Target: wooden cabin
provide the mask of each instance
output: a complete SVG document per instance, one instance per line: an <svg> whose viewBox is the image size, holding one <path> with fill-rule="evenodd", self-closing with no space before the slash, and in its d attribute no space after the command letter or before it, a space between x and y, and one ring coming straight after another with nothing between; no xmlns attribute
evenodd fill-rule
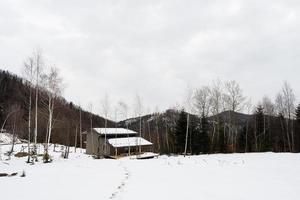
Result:
<svg viewBox="0 0 300 200"><path fill-rule="evenodd" d="M153 144L141 137L139 137L137 132L128 129L120 128L93 128L92 131L87 131L86 142L86 153L90 155L94 155L102 157L117 157L127 155L133 155L139 153L139 148L141 148L141 152L147 152L151 151Z"/></svg>

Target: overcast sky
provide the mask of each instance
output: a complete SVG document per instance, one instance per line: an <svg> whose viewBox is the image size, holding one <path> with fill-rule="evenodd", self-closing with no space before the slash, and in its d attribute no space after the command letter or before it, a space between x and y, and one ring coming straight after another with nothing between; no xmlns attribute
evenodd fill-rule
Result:
<svg viewBox="0 0 300 200"><path fill-rule="evenodd" d="M66 99L86 107L89 102L93 102L96 112L100 113L99 107L100 101L107 91L113 103L123 100L132 105L135 94L142 96L145 108L153 110L157 106L162 110L181 102L186 86L197 87L209 83L213 80L219 78L223 80L237 80L243 89L245 95L251 96L254 101L259 101L265 94L273 98L280 89L284 80L289 81L299 98L300 94L300 2L285 0L280 1L272 0L218 0L153 0L149 1L137 0L35 0L0 0L0 68L21 75L23 61L34 49L41 48L48 63L54 63L60 70L66 84L64 95Z"/></svg>

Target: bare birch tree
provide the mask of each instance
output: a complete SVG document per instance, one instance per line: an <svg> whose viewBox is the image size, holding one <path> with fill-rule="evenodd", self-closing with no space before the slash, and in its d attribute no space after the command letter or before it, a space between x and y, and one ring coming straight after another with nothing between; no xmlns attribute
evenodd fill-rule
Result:
<svg viewBox="0 0 300 200"><path fill-rule="evenodd" d="M293 90L287 82L285 81L282 88L281 92L276 96L276 106L278 113L280 113L285 117L286 125L286 133L289 150L291 153L294 149L294 137L293 128L291 128L290 121L292 120L293 116L293 112L295 109L295 95ZM291 136L290 134L291 131Z"/></svg>
<svg viewBox="0 0 300 200"><path fill-rule="evenodd" d="M184 106L187 113L187 120L186 135L185 142L184 155L185 157L187 153L188 137L189 129L190 113L192 109L193 94L194 92L192 88L191 87L187 87L187 88L184 101L185 101L184 104L186 106Z"/></svg>
<svg viewBox="0 0 300 200"><path fill-rule="evenodd" d="M121 114L121 118L124 120L125 120L127 119L128 115L128 106L125 102L121 101L119 101L118 106L119 104L119 109ZM131 151L129 142L128 143L128 155L130 156ZM126 121L125 122L125 125L128 130L128 123L126 123ZM129 140L129 134L127 134L127 136L128 142Z"/></svg>
<svg viewBox="0 0 300 200"><path fill-rule="evenodd" d="M82 109L80 105L79 108L79 125L80 139L80 152L82 153L83 144L82 131Z"/></svg>
<svg viewBox="0 0 300 200"><path fill-rule="evenodd" d="M156 133L157 141L157 151L159 154L161 149L160 145L161 141L160 140L159 129L158 124L159 114L159 110L157 106L156 106L154 114L155 124Z"/></svg>
<svg viewBox="0 0 300 200"><path fill-rule="evenodd" d="M223 105L223 99L222 82L218 79L214 81L213 82L211 88L210 97L210 101L211 107L210 105L211 110L211 114L215 117L213 123L213 134L211 143L213 149L215 134L217 132L216 141L217 145L219 141L220 127L220 118L218 114L222 111Z"/></svg>
<svg viewBox="0 0 300 200"><path fill-rule="evenodd" d="M48 96L48 132L47 136L45 152L45 153L47 157L49 145L51 138L52 131L53 127L53 116L55 103L55 99L61 95L62 91L62 79L59 75L59 73L58 69L54 67L50 67L49 71L48 73L44 75L45 86L46 92ZM45 161L48 162L48 160Z"/></svg>
<svg viewBox="0 0 300 200"><path fill-rule="evenodd" d="M139 94L138 93L135 97L134 107L135 109L135 116L139 117L139 136L142 137L142 119L143 109L143 105L142 100ZM140 155L142 151L141 150L141 141L140 139L138 140L139 144L139 153Z"/></svg>
<svg viewBox="0 0 300 200"><path fill-rule="evenodd" d="M224 95L226 106L229 111L229 121L228 123L229 127L229 132L228 143L231 143L233 150L234 151L235 151L237 140L237 128L235 122L236 124L234 117L231 115L235 112L242 110L244 105L245 98L239 84L235 81L227 81L225 84L225 95Z"/></svg>
<svg viewBox="0 0 300 200"><path fill-rule="evenodd" d="M245 106L245 108L247 112L248 115L250 115L250 113L251 113L253 109L252 101L250 98L246 101ZM247 119L246 125L246 129L245 144L245 152L249 151L248 150L248 140L249 124L249 119Z"/></svg>
<svg viewBox="0 0 300 200"><path fill-rule="evenodd" d="M104 135L105 133L104 150L104 155L106 155L107 151L106 153L107 145L107 133L106 135L107 121L109 116L110 108L109 98L108 94L105 94L104 98L102 99L101 104L102 112L105 118L105 131Z"/></svg>
<svg viewBox="0 0 300 200"><path fill-rule="evenodd" d="M295 106L295 98L296 100L295 94L289 83L285 81L283 85L282 91L285 108L286 112L285 114L287 118L287 133L288 135L290 131L291 133L291 147L290 151L293 152L294 150L294 137L293 126L293 122Z"/></svg>
<svg viewBox="0 0 300 200"><path fill-rule="evenodd" d="M31 139L31 127L32 103L32 88L34 81L34 69L35 71L34 65L34 61L33 57L28 57L28 58L24 63L24 71L23 71L25 78L28 82L29 86L29 93L28 110L28 139L27 137L28 143L28 156L27 163L31 162L30 161L31 153L30 149Z"/></svg>
<svg viewBox="0 0 300 200"><path fill-rule="evenodd" d="M42 54L40 50L39 50L34 53L33 54L33 60L35 68L35 118L34 137L34 150L33 154L36 155L37 153L37 143L38 125L38 105L39 93L40 77L42 73L43 67L44 66ZM37 162L37 156L34 157L33 162L36 160Z"/></svg>

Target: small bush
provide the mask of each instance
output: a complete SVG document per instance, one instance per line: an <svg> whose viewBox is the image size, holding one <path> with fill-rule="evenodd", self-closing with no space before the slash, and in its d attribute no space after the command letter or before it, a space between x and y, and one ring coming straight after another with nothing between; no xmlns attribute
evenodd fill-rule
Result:
<svg viewBox="0 0 300 200"><path fill-rule="evenodd" d="M51 156L47 153L46 152L43 156L43 162L46 163L52 162L52 160Z"/></svg>

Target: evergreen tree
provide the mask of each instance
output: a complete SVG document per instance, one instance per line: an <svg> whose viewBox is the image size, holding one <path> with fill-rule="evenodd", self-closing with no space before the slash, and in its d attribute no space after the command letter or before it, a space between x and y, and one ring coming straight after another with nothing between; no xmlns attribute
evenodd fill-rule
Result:
<svg viewBox="0 0 300 200"><path fill-rule="evenodd" d="M209 136L208 138L209 125L207 119L203 114L200 120L201 124L200 122L200 128L198 136L199 138L200 148L200 152L203 153L208 153L209 151Z"/></svg>
<svg viewBox="0 0 300 200"><path fill-rule="evenodd" d="M257 108L256 113L256 126L258 135L259 149L257 149L261 152L271 151L272 149L270 132L269 128L271 127L269 126L270 120L270 116L266 116L264 110L264 109L260 104Z"/></svg>
<svg viewBox="0 0 300 200"><path fill-rule="evenodd" d="M187 119L187 115L184 110L182 110L179 115L179 117L176 123L175 132L174 131L175 143L175 149L176 153L183 153L184 151L185 144L186 130Z"/></svg>
<svg viewBox="0 0 300 200"><path fill-rule="evenodd" d="M237 151L243 153L241 152L246 152L246 142L248 138L246 138L247 136L247 128L246 126L244 127L243 128L240 134L239 133L238 142L238 147Z"/></svg>
<svg viewBox="0 0 300 200"><path fill-rule="evenodd" d="M254 136L255 142L254 140L255 146L255 150L258 151L262 151L264 148L265 144L264 137L265 139L264 126L264 115L263 108L260 104L256 109L255 114L255 129Z"/></svg>
<svg viewBox="0 0 300 200"><path fill-rule="evenodd" d="M190 127L192 143L192 154L196 154L197 155L201 153L201 147L200 126L199 119L198 117L194 117L191 121L190 125L191 125Z"/></svg>

